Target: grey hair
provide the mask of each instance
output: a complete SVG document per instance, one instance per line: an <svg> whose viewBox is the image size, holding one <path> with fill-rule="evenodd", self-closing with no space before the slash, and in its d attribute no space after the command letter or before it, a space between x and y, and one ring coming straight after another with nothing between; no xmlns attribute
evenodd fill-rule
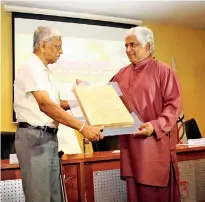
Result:
<svg viewBox="0 0 205 202"><path fill-rule="evenodd" d="M53 37L58 36L56 37L61 37L61 35L59 31L51 28L50 27L46 27L40 26L35 30L33 37L33 49L38 49L39 47L40 40L41 41L48 41Z"/></svg>
<svg viewBox="0 0 205 202"><path fill-rule="evenodd" d="M150 49L149 51L151 55L154 55L154 36L152 30L146 27L141 26L135 27L134 27L128 30L125 37L126 38L127 36L134 35L136 36L137 40L139 40L140 43L144 48L147 43L151 44L150 45Z"/></svg>

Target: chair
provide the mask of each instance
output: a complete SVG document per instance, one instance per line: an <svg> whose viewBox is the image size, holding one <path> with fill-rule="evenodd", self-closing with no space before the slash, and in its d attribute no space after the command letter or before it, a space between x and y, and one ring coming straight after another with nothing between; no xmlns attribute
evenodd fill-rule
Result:
<svg viewBox="0 0 205 202"><path fill-rule="evenodd" d="M202 136L199 129L195 119L193 118L184 122L185 126L185 128L187 139L193 139L202 138Z"/></svg>
<svg viewBox="0 0 205 202"><path fill-rule="evenodd" d="M15 140L15 132L1 132L1 159L9 159L9 155L11 154L15 154L16 153L15 148L14 142Z"/></svg>

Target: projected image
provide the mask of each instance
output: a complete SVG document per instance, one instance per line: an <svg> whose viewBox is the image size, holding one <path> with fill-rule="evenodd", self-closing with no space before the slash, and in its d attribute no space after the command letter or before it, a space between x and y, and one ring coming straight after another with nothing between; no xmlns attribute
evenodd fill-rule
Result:
<svg viewBox="0 0 205 202"><path fill-rule="evenodd" d="M33 37L34 30L39 26L49 26L60 31L63 37L62 39L63 43L63 53L56 64L50 65L49 67L53 73L54 80L61 83L75 83L76 79L87 80L85 81L97 83L108 82L118 70L129 64L129 62L125 53L124 36L127 29L116 27L111 27L95 25L62 22L58 22L42 20L30 19L16 18L15 21L14 37L15 41L15 72L21 66L30 55L32 53Z"/></svg>
<svg viewBox="0 0 205 202"><path fill-rule="evenodd" d="M105 82L109 81L118 70L124 66L128 64L128 60L125 54L125 48L123 42L106 40L102 40L78 38L73 38L63 37L63 53L59 59L56 64L49 65L49 67L53 73L55 79L59 81L66 82L75 82L76 79L81 79L86 80L92 82ZM27 57L31 54L32 50L32 40L33 40L31 35L20 34L15 37L15 63L16 69L20 68L23 63ZM21 48L19 51L19 46Z"/></svg>

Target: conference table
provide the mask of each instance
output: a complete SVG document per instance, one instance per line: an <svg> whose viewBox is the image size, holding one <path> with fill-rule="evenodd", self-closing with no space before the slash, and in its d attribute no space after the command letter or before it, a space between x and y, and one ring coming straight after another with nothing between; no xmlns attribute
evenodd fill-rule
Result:
<svg viewBox="0 0 205 202"><path fill-rule="evenodd" d="M63 169L68 202L122 202L126 202L126 189L125 182L120 179L120 151L107 151L105 152L95 152L91 154L63 155L62 158ZM179 181L182 202L200 202L205 201L205 146L196 146L192 147L181 145L176 148L178 164L180 175L180 183ZM22 202L24 201L24 197L22 189L21 178L20 172L18 164L9 164L9 160L1 160L1 185L2 189L1 200L7 202L17 201Z"/></svg>

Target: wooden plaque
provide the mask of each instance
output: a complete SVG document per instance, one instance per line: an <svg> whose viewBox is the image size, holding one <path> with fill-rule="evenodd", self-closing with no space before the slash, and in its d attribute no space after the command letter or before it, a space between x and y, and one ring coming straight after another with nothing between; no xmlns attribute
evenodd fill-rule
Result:
<svg viewBox="0 0 205 202"><path fill-rule="evenodd" d="M110 85L106 85L104 86L75 86L74 88L74 92L78 101L82 111L88 123L88 124L96 126L102 125L107 128L122 127L130 127L134 125L134 121L132 117L120 98L114 88Z"/></svg>

